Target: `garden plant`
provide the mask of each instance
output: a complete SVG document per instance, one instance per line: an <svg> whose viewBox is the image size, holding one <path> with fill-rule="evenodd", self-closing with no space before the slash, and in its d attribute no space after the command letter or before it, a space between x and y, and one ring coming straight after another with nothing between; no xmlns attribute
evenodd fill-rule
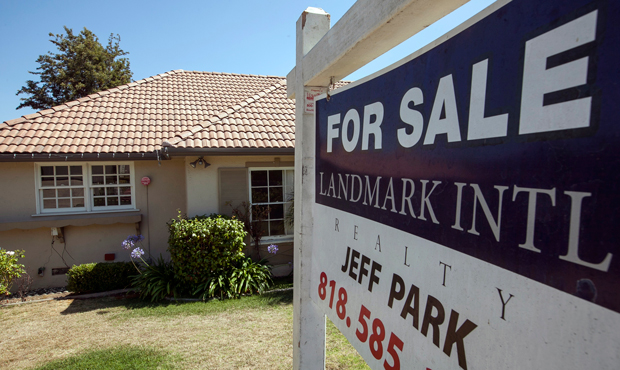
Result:
<svg viewBox="0 0 620 370"><path fill-rule="evenodd" d="M157 301L171 296L176 298L182 296L196 297L205 300L212 298L237 298L245 294L262 293L272 285L271 268L265 260L254 261L242 252L245 246L244 239L247 234L242 221L222 215L199 216L188 218L180 215L169 222L169 249L171 260L167 262L161 255L155 262L149 263L143 259L144 251L138 244L143 240L142 236L131 235L123 242L123 246L131 252L132 261L138 273L132 280L134 286L139 289L142 298ZM268 252L275 254L278 250L277 245L269 245Z"/></svg>
<svg viewBox="0 0 620 370"><path fill-rule="evenodd" d="M18 263L18 259L25 257L23 250L8 251L0 248L0 296L6 295L10 293L10 290L14 282L25 272L24 265Z"/></svg>

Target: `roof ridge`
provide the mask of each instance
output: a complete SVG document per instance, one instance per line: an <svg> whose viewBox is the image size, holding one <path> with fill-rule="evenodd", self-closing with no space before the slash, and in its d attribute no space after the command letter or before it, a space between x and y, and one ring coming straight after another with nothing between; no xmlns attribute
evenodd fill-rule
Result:
<svg viewBox="0 0 620 370"><path fill-rule="evenodd" d="M239 103L232 105L227 109L216 113L211 117L216 117L209 120L205 123L197 124L167 140L162 140L162 146L164 142L171 146L175 146L180 142L197 133L204 130L228 117L232 114L251 104L256 102L266 96L270 92L274 91L286 84L286 79L280 76L280 80L274 84L256 93L252 96Z"/></svg>
<svg viewBox="0 0 620 370"><path fill-rule="evenodd" d="M257 74L237 73L226 72L206 71L199 71L193 70L195 71L175 70L178 71L188 73L208 74L209 75L228 75L233 76L256 77L260 77L272 79L282 79L286 78L284 76L266 75Z"/></svg>
<svg viewBox="0 0 620 370"><path fill-rule="evenodd" d="M89 101L140 85L144 83L156 80L178 73L186 72L182 69L178 69L145 78L140 80L117 86L116 87L94 93L87 96L70 101L63 104L39 111L0 123L0 130L24 122L28 120L46 116L81 104Z"/></svg>

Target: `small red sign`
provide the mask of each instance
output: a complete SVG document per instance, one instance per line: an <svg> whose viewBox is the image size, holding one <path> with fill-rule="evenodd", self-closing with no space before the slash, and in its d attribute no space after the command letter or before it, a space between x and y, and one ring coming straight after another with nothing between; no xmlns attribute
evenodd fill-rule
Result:
<svg viewBox="0 0 620 370"><path fill-rule="evenodd" d="M141 183L146 186L148 186L150 184L151 180L149 177L144 177L141 179Z"/></svg>
<svg viewBox="0 0 620 370"><path fill-rule="evenodd" d="M325 88L311 87L305 89L305 96L306 94L305 101L305 113L309 114L314 113L315 104L314 99L317 96L322 94L326 92Z"/></svg>

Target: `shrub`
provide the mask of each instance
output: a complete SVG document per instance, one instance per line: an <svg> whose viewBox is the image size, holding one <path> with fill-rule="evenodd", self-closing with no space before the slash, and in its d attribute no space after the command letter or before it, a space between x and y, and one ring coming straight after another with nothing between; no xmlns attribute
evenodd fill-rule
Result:
<svg viewBox="0 0 620 370"><path fill-rule="evenodd" d="M161 254L157 261L149 265L145 265L140 274L132 278L132 283L134 287L139 288L141 299L151 298L152 302L160 300L171 295L176 297L182 292L183 286L175 277L173 266L171 262L166 262Z"/></svg>
<svg viewBox="0 0 620 370"><path fill-rule="evenodd" d="M99 292L126 288L130 283L130 277L136 274L136 270L132 263L128 262L117 262L113 263L92 263L79 265L75 265L67 272L68 280L67 290L78 293L91 292Z"/></svg>
<svg viewBox="0 0 620 370"><path fill-rule="evenodd" d="M17 264L18 258L24 258L24 251L22 250L8 251L0 248L0 295L4 295L8 294L14 281L20 277L25 272L23 264Z"/></svg>
<svg viewBox="0 0 620 370"><path fill-rule="evenodd" d="M219 215L200 216L189 219L183 217L179 214L178 218L172 220L169 224L169 250L175 274L178 280L192 285L204 282L215 271L226 271L231 269L244 257L243 250L245 245L244 240L246 233L242 222Z"/></svg>
<svg viewBox="0 0 620 370"><path fill-rule="evenodd" d="M239 266L233 269L231 282L235 286L237 294L249 294L257 292L257 293L261 294L272 285L270 266L257 262L252 261L250 257L243 259Z"/></svg>
<svg viewBox="0 0 620 370"><path fill-rule="evenodd" d="M203 299L216 297L221 298L238 298L242 294L262 293L272 285L271 274L269 266L251 260L251 258L247 257L237 263L232 269L220 270L210 275L205 282L198 285L193 293Z"/></svg>

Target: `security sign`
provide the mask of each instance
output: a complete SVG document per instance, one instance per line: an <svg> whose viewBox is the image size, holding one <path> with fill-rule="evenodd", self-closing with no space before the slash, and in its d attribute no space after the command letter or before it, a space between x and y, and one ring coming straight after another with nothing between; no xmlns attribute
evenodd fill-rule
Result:
<svg viewBox="0 0 620 370"><path fill-rule="evenodd" d="M620 96L620 2L576 0L554 1L515 0L502 6L496 4L478 16L479 20L444 42L381 75L321 99L316 103L316 192L312 298L346 336L373 369L617 369L620 361L620 120L617 106Z"/></svg>

